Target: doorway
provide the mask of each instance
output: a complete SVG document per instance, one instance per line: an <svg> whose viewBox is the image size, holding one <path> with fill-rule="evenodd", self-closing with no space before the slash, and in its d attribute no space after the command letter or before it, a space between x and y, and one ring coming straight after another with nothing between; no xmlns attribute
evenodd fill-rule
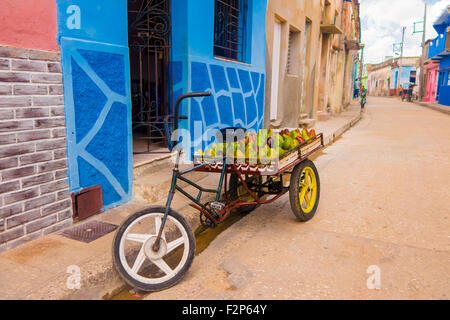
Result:
<svg viewBox="0 0 450 320"><path fill-rule="evenodd" d="M172 103L173 92L172 87L172 54L171 31L171 13L170 0L128 0L128 37L130 57L130 73L132 112L133 153L135 158L139 155L148 155L169 152L170 146Z"/></svg>

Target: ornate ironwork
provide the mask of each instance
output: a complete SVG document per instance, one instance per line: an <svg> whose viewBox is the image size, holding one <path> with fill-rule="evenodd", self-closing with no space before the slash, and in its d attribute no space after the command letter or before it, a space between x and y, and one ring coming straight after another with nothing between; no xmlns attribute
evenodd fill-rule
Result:
<svg viewBox="0 0 450 320"><path fill-rule="evenodd" d="M164 143L167 147L168 125L165 121L171 110L173 92L172 91L172 73L171 13L170 0L128 0L129 39L133 114L133 128L134 138L147 140L147 153L151 151L151 144Z"/></svg>
<svg viewBox="0 0 450 320"><path fill-rule="evenodd" d="M214 55L234 60L244 61L245 47L247 4L247 0L215 0L215 11L214 34Z"/></svg>

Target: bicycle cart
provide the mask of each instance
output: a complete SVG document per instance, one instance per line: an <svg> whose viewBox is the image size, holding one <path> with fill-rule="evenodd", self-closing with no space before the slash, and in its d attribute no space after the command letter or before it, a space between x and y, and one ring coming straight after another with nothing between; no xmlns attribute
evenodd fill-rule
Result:
<svg viewBox="0 0 450 320"><path fill-rule="evenodd" d="M129 216L118 229L113 242L113 260L116 270L127 283L135 288L148 292L166 289L180 281L191 265L194 258L195 248L195 236L184 217L170 207L176 190L192 201L191 206L200 212L200 222L206 227L214 227L224 221L232 212L241 213L250 212L260 205L272 203L289 192L291 208L298 220L304 222L313 218L318 206L320 195L320 182L318 172L313 162L307 158L323 147L323 134L318 135L283 154L276 162L249 164L245 162L228 161L225 157L194 156L194 166L186 170L180 171L179 166L181 150L177 153L177 157L173 172L171 185L166 206L153 206ZM184 177L194 171L216 173L220 175L217 189L204 188ZM179 119L188 119L179 115L179 104L186 98L209 96L211 93L194 93L181 96L175 106L175 130ZM199 191L196 197L188 193L178 184L180 180ZM215 200L202 203L203 194L212 194ZM238 128L227 128L220 131L223 135L226 130L234 130Z"/></svg>

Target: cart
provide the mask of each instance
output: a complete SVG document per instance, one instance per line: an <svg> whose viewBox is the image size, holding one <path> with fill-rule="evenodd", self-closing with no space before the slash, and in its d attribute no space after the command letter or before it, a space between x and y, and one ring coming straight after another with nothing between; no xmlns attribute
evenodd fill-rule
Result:
<svg viewBox="0 0 450 320"><path fill-rule="evenodd" d="M320 182L318 172L314 164L308 157L323 147L323 135L319 134L313 138L288 151L274 161L261 162L239 161L222 157L194 156L194 166L180 172L179 165L182 150L178 151L167 201L165 206L153 206L129 216L118 229L113 241L113 261L116 269L122 278L133 287L146 292L159 291L171 287L181 280L191 266L195 252L195 237L185 218L171 207L174 195L178 191L193 202L189 205L199 211L201 224L206 227L213 228L224 221L232 213L248 213L260 205L272 203L288 192L292 211L299 221L304 222L313 218L318 207L320 195ZM194 171L220 174L218 189L204 188L185 177ZM179 106L182 100L194 97L203 97L211 95L210 93L193 93L182 95L176 102L174 118L174 129L177 129L178 120L188 118L179 114ZM196 197L185 191L180 182L191 186L198 190ZM214 200L206 202L201 201L205 194L214 195ZM227 128L219 131L222 135L228 130L234 130L239 128Z"/></svg>

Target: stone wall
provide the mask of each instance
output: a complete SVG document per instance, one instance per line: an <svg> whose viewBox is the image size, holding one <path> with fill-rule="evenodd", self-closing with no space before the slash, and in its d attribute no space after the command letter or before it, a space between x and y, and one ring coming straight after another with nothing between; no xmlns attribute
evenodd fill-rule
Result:
<svg viewBox="0 0 450 320"><path fill-rule="evenodd" d="M0 45L0 251L12 248L46 234L54 232L72 223L72 211L67 174L66 135L60 57L60 53L13 48Z"/></svg>

